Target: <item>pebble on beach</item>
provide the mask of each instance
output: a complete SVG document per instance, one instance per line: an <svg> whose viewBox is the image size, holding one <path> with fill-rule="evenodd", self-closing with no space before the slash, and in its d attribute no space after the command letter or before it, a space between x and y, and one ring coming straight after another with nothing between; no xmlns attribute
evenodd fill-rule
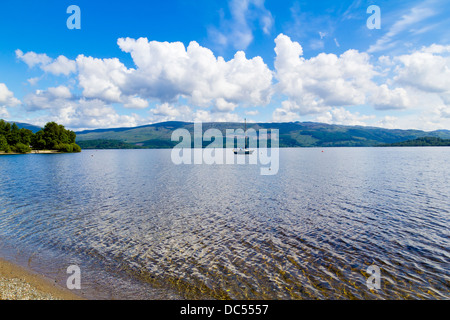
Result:
<svg viewBox="0 0 450 320"><path fill-rule="evenodd" d="M4 278L0 277L0 300L58 300L50 294L40 292L35 288L22 279L16 278Z"/></svg>

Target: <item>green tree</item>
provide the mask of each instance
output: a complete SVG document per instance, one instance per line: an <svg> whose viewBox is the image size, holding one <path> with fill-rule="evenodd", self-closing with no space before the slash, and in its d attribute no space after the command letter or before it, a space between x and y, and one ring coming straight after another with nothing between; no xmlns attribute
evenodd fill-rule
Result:
<svg viewBox="0 0 450 320"><path fill-rule="evenodd" d="M7 132L9 132L9 130L6 130L6 124L8 123L3 120L0 120L0 135L6 136Z"/></svg>
<svg viewBox="0 0 450 320"><path fill-rule="evenodd" d="M31 140L31 144L34 149L41 150L46 149L46 142L44 139L44 133L42 130L33 135Z"/></svg>
<svg viewBox="0 0 450 320"><path fill-rule="evenodd" d="M23 128L19 130L19 139L20 143L22 143L29 146L31 143L33 136L34 135L32 131L28 129Z"/></svg>
<svg viewBox="0 0 450 320"><path fill-rule="evenodd" d="M18 143L20 143L20 132L19 128L16 123L12 123L14 124L12 125L9 133L7 136L8 143L11 147L11 145L15 145Z"/></svg>
<svg viewBox="0 0 450 320"><path fill-rule="evenodd" d="M14 152L21 153L26 153L31 152L31 148L29 146L19 142L20 143L18 143L12 147L12 149Z"/></svg>
<svg viewBox="0 0 450 320"><path fill-rule="evenodd" d="M7 141L6 137L2 134L0 136L0 151L10 152L10 148L7 142Z"/></svg>
<svg viewBox="0 0 450 320"><path fill-rule="evenodd" d="M39 131L32 137L31 141L33 148L38 149L47 149L58 150L62 152L81 152L81 148L75 144L76 134L72 131L64 129L65 127L54 122L50 122L45 125L44 129Z"/></svg>

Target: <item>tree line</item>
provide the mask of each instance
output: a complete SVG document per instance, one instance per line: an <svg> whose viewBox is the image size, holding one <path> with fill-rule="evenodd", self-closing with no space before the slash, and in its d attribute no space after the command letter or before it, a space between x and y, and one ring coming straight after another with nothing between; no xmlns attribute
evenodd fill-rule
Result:
<svg viewBox="0 0 450 320"><path fill-rule="evenodd" d="M81 152L81 147L75 143L76 135L73 131L66 130L65 127L54 122L47 123L43 129L34 134L30 129L21 128L20 130L16 123L12 124L3 120L0 120L0 151L3 151L7 153L27 153L32 151L30 150L55 150L61 152Z"/></svg>
<svg viewBox="0 0 450 320"><path fill-rule="evenodd" d="M444 139L437 137L423 137L412 140L388 144L381 145L381 146L394 147L406 147L427 146L450 146L450 139Z"/></svg>

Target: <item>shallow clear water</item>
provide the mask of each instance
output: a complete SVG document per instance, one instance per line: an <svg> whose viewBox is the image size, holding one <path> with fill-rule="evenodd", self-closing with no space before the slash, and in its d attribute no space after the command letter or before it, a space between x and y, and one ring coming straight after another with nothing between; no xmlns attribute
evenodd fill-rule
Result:
<svg viewBox="0 0 450 320"><path fill-rule="evenodd" d="M449 170L450 148L331 148L323 149L280 149L280 171L274 176L262 176L258 165L172 165L170 150L120 150L86 151L79 154L0 156L0 255L48 275L63 285L67 279L66 268L73 263L79 265L82 273L82 294L92 298L180 299L229 299L450 299L450 197ZM370 264L381 268L381 289L370 291L366 285Z"/></svg>

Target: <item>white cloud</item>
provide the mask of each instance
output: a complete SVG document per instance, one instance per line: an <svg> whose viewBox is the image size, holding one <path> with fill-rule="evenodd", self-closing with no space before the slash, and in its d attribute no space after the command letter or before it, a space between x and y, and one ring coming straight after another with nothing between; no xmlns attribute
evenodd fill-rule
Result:
<svg viewBox="0 0 450 320"><path fill-rule="evenodd" d="M420 22L436 14L435 11L430 8L424 2L421 5L411 8L409 12L401 17L397 22L392 25L388 31L384 36L377 40L377 42L369 47L368 52L372 53L385 50L394 47L398 41L395 40L396 36L403 32L411 30L411 26L417 25Z"/></svg>
<svg viewBox="0 0 450 320"><path fill-rule="evenodd" d="M444 106L437 108L437 111L440 117L450 119L450 106L446 105L448 106Z"/></svg>
<svg viewBox="0 0 450 320"><path fill-rule="evenodd" d="M162 118L157 120L161 121L178 120L188 120L192 121L192 111L190 107L186 106L174 106L168 103L162 103L164 104L157 105L156 108L150 110L154 115L163 117Z"/></svg>
<svg viewBox="0 0 450 320"><path fill-rule="evenodd" d="M373 88L372 94L369 98L368 101L374 108L379 110L400 109L405 109L406 107L411 105L411 101L409 95L405 89L401 88L389 89L385 83L381 85Z"/></svg>
<svg viewBox="0 0 450 320"><path fill-rule="evenodd" d="M68 75L76 72L76 65L75 61L71 60L70 60L64 56L59 56L57 59L50 63L42 66L42 69L46 72L52 73L52 74L56 75L60 75L62 74L67 76Z"/></svg>
<svg viewBox="0 0 450 320"><path fill-rule="evenodd" d="M276 57L273 72L260 57L249 59L240 50L228 61L193 41L186 48L182 42L167 42L149 41L145 38L136 39L122 38L117 42L121 50L130 54L135 66L128 69L118 58L104 59L79 55L75 61L61 56L54 60L43 54L16 52L17 57L31 67L39 66L44 72L61 75L76 74L66 84L36 91L23 99L25 111L39 111L47 113L51 119L78 128L87 128L121 126L120 121L130 125L156 121L180 120L187 121L240 121L239 108L252 107L252 111L242 112L249 116L258 115L258 108L269 104L274 93L281 103L272 113L272 121L288 122L301 120L305 115L316 115L317 121L332 123L365 125L371 123L387 127L396 125L405 128L419 128L444 127L450 122L450 47L436 44L399 56L382 56L377 59L364 52L349 50L340 55L321 53L308 59L304 58L302 46L281 33L275 40ZM0 83L0 111L3 116L9 115L7 108L21 103L5 85ZM118 104L131 109L148 109L149 119L133 114L126 116L118 113L113 104ZM383 115L378 118L348 111L348 107L356 109L361 106L370 106ZM397 110L396 119L386 114L386 110ZM70 88L81 88L81 97L73 94ZM29 79L30 84L36 84L40 78ZM408 110L405 116L399 116L400 110ZM157 106L150 108L150 103Z"/></svg>
<svg viewBox="0 0 450 320"><path fill-rule="evenodd" d="M292 122L299 121L300 119L299 115L297 113L281 108L276 108L274 112L273 111L272 120L274 122Z"/></svg>
<svg viewBox="0 0 450 320"><path fill-rule="evenodd" d="M123 106L126 108L131 109L144 109L148 107L149 106L149 102L147 100L143 99L138 96L129 96L128 98L127 96L123 102Z"/></svg>
<svg viewBox="0 0 450 320"><path fill-rule="evenodd" d="M301 57L303 50L299 43L293 42L286 35L279 35L276 39L276 58L275 62L276 76L279 81L277 85L279 91L287 97L306 113L314 106L326 108L330 106L357 105L365 103L364 87L372 85L371 79L376 73L370 64L368 55L351 49L340 56L322 53L310 59L305 59Z"/></svg>
<svg viewBox="0 0 450 320"><path fill-rule="evenodd" d="M389 129L393 129L398 128L398 117L389 116L385 116L375 124L375 126Z"/></svg>
<svg viewBox="0 0 450 320"><path fill-rule="evenodd" d="M64 56L60 56L56 59L51 58L45 54L38 54L34 52L28 52L24 54L20 49L17 49L15 53L16 53L16 57L24 62L31 68L38 66L44 71L56 75L68 75L76 72L76 65L75 61L69 59Z"/></svg>
<svg viewBox="0 0 450 320"><path fill-rule="evenodd" d="M249 111L246 111L245 114L249 116L255 116L259 114L259 111L257 110L253 110Z"/></svg>
<svg viewBox="0 0 450 320"><path fill-rule="evenodd" d="M29 52L25 54L19 49L18 48L15 52L17 58L23 61L31 68L37 65L47 65L51 63L52 59L45 54L37 54L34 52Z"/></svg>
<svg viewBox="0 0 450 320"><path fill-rule="evenodd" d="M58 87L51 87L46 90L36 90L34 93L26 95L24 98L24 102L27 110L29 111L33 111L49 109L55 109L66 106L71 101L72 95L68 87L62 86Z"/></svg>
<svg viewBox="0 0 450 320"><path fill-rule="evenodd" d="M182 97L188 98L195 105L206 107L217 101L221 106L233 104L265 105L270 101L272 80L272 73L260 57L247 59L244 52L240 51L236 53L233 59L226 61L221 57L216 58L210 49L199 46L198 42L191 42L187 48L180 42L169 43L165 42L149 41L145 38L135 39L118 39L118 46L125 52L130 53L137 68L128 70L117 61L114 68L118 73L113 77L105 72L94 78L104 84L103 92L110 90L118 96L121 91L127 94L138 94L145 98L158 100L164 102L173 102ZM91 69L91 73L99 73L98 68ZM81 68L80 77L87 73ZM82 85L86 91L88 86ZM106 71L112 69L107 67Z"/></svg>
<svg viewBox="0 0 450 320"><path fill-rule="evenodd" d="M29 111L45 110L48 113L44 116L39 116L32 121L38 125L43 125L49 121L53 121L64 124L68 128L77 130L118 127L133 127L149 122L136 114L126 115L119 115L114 107L98 99L88 99L69 96L66 90L60 86L56 88L50 88L46 91L38 91L25 97L25 102Z"/></svg>
<svg viewBox="0 0 450 320"><path fill-rule="evenodd" d="M7 109L5 108L7 107L0 107L0 119L6 119L10 117L10 115Z"/></svg>
<svg viewBox="0 0 450 320"><path fill-rule="evenodd" d="M61 85L62 86L48 88L47 90L50 95L55 98L65 99L69 99L73 96L72 95L69 88Z"/></svg>
<svg viewBox="0 0 450 320"><path fill-rule="evenodd" d="M300 109L296 104L290 101L283 101L282 103L282 107L278 108L275 109L272 115L272 121L277 122L290 122L299 121L300 117L298 113L297 113Z"/></svg>
<svg viewBox="0 0 450 320"><path fill-rule="evenodd" d="M84 97L89 98L96 98L111 102L121 102L121 88L126 84L126 74L130 72L117 58L111 59L99 59L91 57L86 57L83 55L79 55L76 60L79 72L78 77L80 87L82 88Z"/></svg>
<svg viewBox="0 0 450 320"><path fill-rule="evenodd" d="M288 101L282 107L286 114L293 112L303 115L325 112L334 107L357 106L370 104L377 109L400 109L408 107L410 102L406 91L401 88L391 88L386 84L378 85L373 78L381 76L377 69L370 61L370 56L366 53L361 53L355 50L349 50L340 55L322 53L309 59L302 58L303 51L301 45L282 34L275 39L276 46L275 50L277 54L275 64L276 77L278 81L277 88L279 92L287 97ZM276 113L281 114L279 109Z"/></svg>
<svg viewBox="0 0 450 320"><path fill-rule="evenodd" d="M446 53L449 48L433 46L408 55L404 55L394 58L398 65L395 71L396 75L394 79L398 83L414 87L423 91L440 93L450 91L450 57L438 55L440 53Z"/></svg>
<svg viewBox="0 0 450 320"><path fill-rule="evenodd" d="M205 122L240 122L243 120L237 114L229 113L216 113L218 112L212 113L207 110L198 110L194 113L193 118L194 121Z"/></svg>
<svg viewBox="0 0 450 320"><path fill-rule="evenodd" d="M218 98L215 102L215 110L219 112L229 112L234 111L234 110L237 106L237 104L229 102L222 98Z"/></svg>
<svg viewBox="0 0 450 320"><path fill-rule="evenodd" d="M338 47L340 47L340 43L338 42L337 38L334 38L334 40L336 47L340 48Z"/></svg>
<svg viewBox="0 0 450 320"><path fill-rule="evenodd" d="M37 77L32 78L28 79L27 78L28 83L32 86L34 86L38 83L41 78Z"/></svg>
<svg viewBox="0 0 450 320"><path fill-rule="evenodd" d="M0 83L0 107L14 107L20 104L20 101L16 98L14 96L13 92L10 91L4 83Z"/></svg>
<svg viewBox="0 0 450 320"><path fill-rule="evenodd" d="M374 119L376 117L373 115L369 116L365 115L360 115L359 112L352 113L344 108L334 108L324 114L317 117L315 121L319 122L331 124L346 125L351 125L366 126L366 120Z"/></svg>
<svg viewBox="0 0 450 320"><path fill-rule="evenodd" d="M174 107L168 103L162 103L164 104L157 105L157 107L156 108L151 110L155 115L161 115L165 116L176 117L180 115L180 112Z"/></svg>
<svg viewBox="0 0 450 320"><path fill-rule="evenodd" d="M97 99L89 100L83 98L76 101L76 105L71 108L68 108L67 112L61 109L57 116L60 119L64 119L60 122L67 124L69 127L80 128L97 128L120 127L133 127L142 124L142 120L137 114L125 115L119 115L113 107L104 103L103 101Z"/></svg>
<svg viewBox="0 0 450 320"><path fill-rule="evenodd" d="M264 7L264 0L229 0L229 8L231 16L231 19L227 20L222 18L219 28L209 28L208 32L213 41L220 46L227 46L231 45L234 49L241 50L245 50L254 39L253 33L253 29L255 22L258 22L260 27L264 34L269 35L271 31L274 21L272 14Z"/></svg>

